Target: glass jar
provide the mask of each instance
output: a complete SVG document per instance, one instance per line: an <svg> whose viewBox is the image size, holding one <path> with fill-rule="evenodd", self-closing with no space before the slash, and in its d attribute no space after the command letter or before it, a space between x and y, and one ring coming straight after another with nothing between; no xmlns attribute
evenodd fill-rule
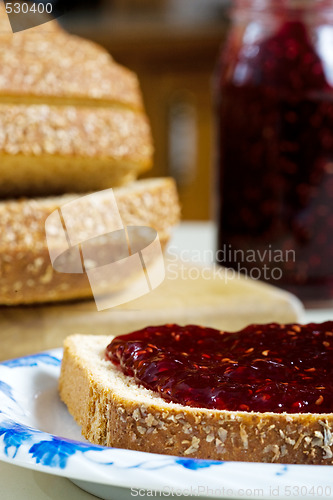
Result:
<svg viewBox="0 0 333 500"><path fill-rule="evenodd" d="M295 292L300 298L307 302L331 299L333 295L333 2L320 0L239 0L234 2L230 33L219 59L215 82L217 129L218 214L218 245L217 260L224 265L245 273L253 278L266 280Z"/></svg>

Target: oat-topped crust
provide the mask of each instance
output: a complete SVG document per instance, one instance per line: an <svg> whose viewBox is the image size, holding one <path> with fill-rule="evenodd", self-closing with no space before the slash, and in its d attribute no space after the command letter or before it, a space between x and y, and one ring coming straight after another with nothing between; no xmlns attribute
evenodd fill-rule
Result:
<svg viewBox="0 0 333 500"><path fill-rule="evenodd" d="M116 107L85 107L44 105L8 104L1 104L0 96L0 155L19 155L37 157L46 157L54 155L71 159L93 158L97 160L110 158L115 161L132 163L134 169L144 170L150 166L152 151L150 128L148 120L144 114ZM0 164L0 174L2 169Z"/></svg>
<svg viewBox="0 0 333 500"><path fill-rule="evenodd" d="M86 274L70 274L55 272L51 264L45 232L45 222L48 216L61 206L74 200L80 196L75 194L47 198L0 201L0 303L10 305L77 299L92 296L92 291ZM137 181L127 186L113 189L120 215L125 226L150 226L158 232L162 248L166 246L173 226L178 223L180 212L176 187L173 179L164 178ZM77 233L84 232L93 224L99 234L109 233L110 220L113 216L110 207L110 199L107 192L102 192L95 195L93 202L97 209L95 214L87 206L85 215L81 212L74 214L71 223ZM114 282L109 285L116 288L118 280L121 286L121 275L114 275ZM103 248L103 241L99 247L98 241L95 248ZM55 244L57 244L57 232L55 231Z"/></svg>
<svg viewBox="0 0 333 500"><path fill-rule="evenodd" d="M136 179L138 175L152 166L153 149L150 127L143 105L139 83L135 74L115 62L105 49L90 41L82 39L65 32L53 21L39 27L12 34L2 1L0 3L0 197L44 196L75 192L97 191L109 187L119 186Z"/></svg>
<svg viewBox="0 0 333 500"><path fill-rule="evenodd" d="M99 105L105 105L115 102L131 108L142 109L142 99L137 77L134 73L116 63L107 51L100 46L92 42L67 33L60 28L51 32L37 30L29 30L13 34L5 29L4 20L0 24L0 101L8 97L15 97L21 100L42 99L45 103L48 99L69 101L75 99L79 104L83 102ZM6 15L0 2L0 18Z"/></svg>
<svg viewBox="0 0 333 500"><path fill-rule="evenodd" d="M176 187L173 178L155 178L154 179L140 180L123 187L115 188L114 192L120 215L124 225L140 225L144 223L162 233L168 232L170 228L179 222L180 212ZM80 197L78 194L61 195L63 196L29 199L0 201L0 256L7 252L29 250L33 251L46 244L45 233L45 222L48 216L56 209ZM100 217L98 221L91 213L83 217L81 212L72 223L77 233L89 226L90 221L100 225L99 232L104 234L109 222L108 208L110 207L110 199L107 191L94 194L94 205Z"/></svg>

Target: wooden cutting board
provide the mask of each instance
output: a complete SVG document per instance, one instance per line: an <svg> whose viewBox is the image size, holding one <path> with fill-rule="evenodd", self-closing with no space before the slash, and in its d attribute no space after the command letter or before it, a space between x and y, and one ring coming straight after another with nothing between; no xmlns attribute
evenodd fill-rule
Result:
<svg viewBox="0 0 333 500"><path fill-rule="evenodd" d="M47 349L61 346L65 337L73 333L94 334L123 334L148 325L169 323L190 324L200 324L224 330L237 330L251 323L263 323L276 321L283 323L296 322L302 313L302 306L294 296L269 285L241 277L227 277L220 271L177 262L171 269L162 285L150 293L125 305L98 312L94 301L84 301L73 303L25 307L0 307L0 340L1 344L0 359L2 360L33 353Z"/></svg>

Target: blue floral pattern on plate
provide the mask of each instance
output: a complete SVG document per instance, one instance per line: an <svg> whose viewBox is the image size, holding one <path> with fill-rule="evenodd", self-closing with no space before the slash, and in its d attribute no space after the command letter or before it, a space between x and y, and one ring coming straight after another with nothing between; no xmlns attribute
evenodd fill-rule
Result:
<svg viewBox="0 0 333 500"><path fill-rule="evenodd" d="M3 362L1 364L10 368L27 367L35 367L41 364L44 364L54 366L60 366L62 360L48 353L40 353L40 354L19 358L14 359Z"/></svg>
<svg viewBox="0 0 333 500"><path fill-rule="evenodd" d="M160 457L159 460L151 459L148 453L149 459L144 461L136 460L134 464L117 464L112 460L98 461L96 454L107 453L109 458L112 449L71 440L48 434L19 422L15 417L16 409L9 405L7 399L19 407L23 403L14 397L15 388L7 382L11 377L9 371L22 371L22 375L27 373L27 369L31 369L31 374L43 372L43 367L50 367L60 372L61 354L60 350L48 352L7 361L0 364L3 370L0 374L0 458L14 461L18 456L20 451L29 457L29 463L33 462L38 465L48 468L65 470L68 466L69 460L75 456L94 452L94 457L89 457L89 462L99 466L108 467L113 466L119 469L133 469L156 470L174 466L180 466L185 469L195 471L199 469L211 467L215 465L221 466L221 462L168 457ZM141 459L141 453L131 452L137 454Z"/></svg>
<svg viewBox="0 0 333 500"><path fill-rule="evenodd" d="M300 477L318 484L332 484L331 474L326 471L331 467L311 466L284 466L277 464L260 464L224 462L158 455L134 451L101 447L84 442L83 438L75 440L60 436L52 432L45 432L39 422L39 409L34 406L36 395L44 392L54 394L56 408L59 412L60 428L66 430L68 425L75 426L76 436L79 430L58 398L56 389L63 350L57 349L48 352L0 363L0 460L70 478L74 480L113 486L149 488L157 490L167 483L173 487L197 487L203 484L209 485L208 493L203 492L202 496L210 497L213 489L221 488L221 484L241 484L246 488L257 488L261 485L273 487L287 482L293 484ZM67 420L62 423L65 414Z"/></svg>

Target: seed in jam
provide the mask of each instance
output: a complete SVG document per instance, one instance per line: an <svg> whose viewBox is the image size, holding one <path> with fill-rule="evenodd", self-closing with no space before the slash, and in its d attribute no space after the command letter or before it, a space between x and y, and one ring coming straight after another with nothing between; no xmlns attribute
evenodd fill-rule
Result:
<svg viewBox="0 0 333 500"><path fill-rule="evenodd" d="M333 331L333 321L320 324L296 325L280 325L275 323L264 325L251 325L238 332L223 332L210 328L192 325L185 326L171 325L151 327L126 335L116 337L106 349L105 356L126 375L133 377L136 383L156 392L167 401L189 406L219 410L300 413L333 413L333 342L330 338ZM296 334L291 336L291 330Z"/></svg>

